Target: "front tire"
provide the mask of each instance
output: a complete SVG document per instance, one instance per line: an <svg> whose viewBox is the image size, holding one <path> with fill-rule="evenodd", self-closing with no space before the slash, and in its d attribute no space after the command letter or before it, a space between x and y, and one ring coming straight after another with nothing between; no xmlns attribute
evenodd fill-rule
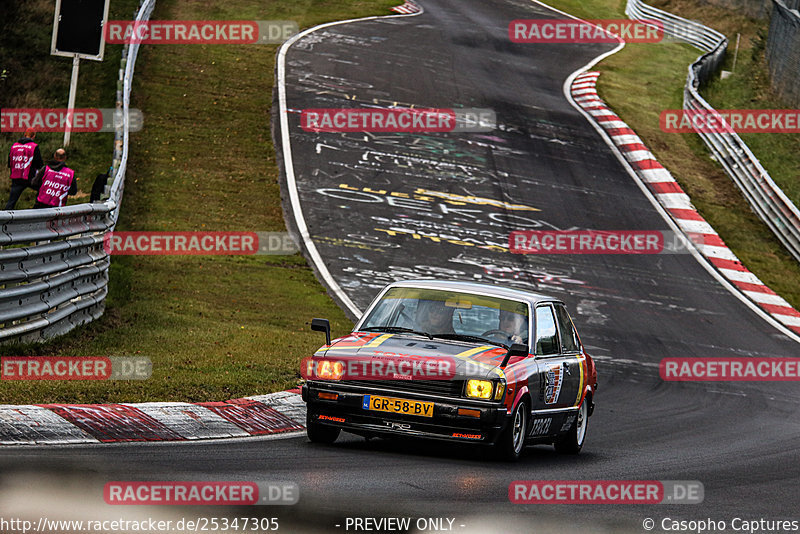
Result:
<svg viewBox="0 0 800 534"><path fill-rule="evenodd" d="M554 444L556 451L563 454L578 454L581 450L585 440L588 423L588 407L590 400L587 396L579 407L577 418L568 432L556 440Z"/></svg>
<svg viewBox="0 0 800 534"><path fill-rule="evenodd" d="M322 425L312 419L312 414L307 413L306 423L307 435L310 442L314 443L331 444L335 442L340 433L340 428Z"/></svg>
<svg viewBox="0 0 800 534"><path fill-rule="evenodd" d="M494 451L495 457L501 460L512 462L517 460L521 457L524 450L529 416L529 412L528 405L526 400L522 400L517 405L511 417L511 424L502 432L498 441L494 446Z"/></svg>

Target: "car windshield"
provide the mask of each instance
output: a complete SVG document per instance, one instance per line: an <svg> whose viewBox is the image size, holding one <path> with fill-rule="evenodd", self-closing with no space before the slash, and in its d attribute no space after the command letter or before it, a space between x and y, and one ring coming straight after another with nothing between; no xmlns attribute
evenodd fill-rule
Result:
<svg viewBox="0 0 800 534"><path fill-rule="evenodd" d="M366 331L405 332L436 337L474 341L484 340L491 343L509 346L514 343L528 344L528 305L524 302L448 290L397 287L386 292L362 324L359 330Z"/></svg>

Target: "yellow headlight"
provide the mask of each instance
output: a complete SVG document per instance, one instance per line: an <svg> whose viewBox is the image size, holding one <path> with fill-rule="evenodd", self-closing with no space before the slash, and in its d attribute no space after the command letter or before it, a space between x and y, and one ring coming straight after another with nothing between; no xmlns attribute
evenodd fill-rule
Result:
<svg viewBox="0 0 800 534"><path fill-rule="evenodd" d="M491 399L492 393L492 382L485 380L468 380L466 388L466 393L467 397L482 399L487 400Z"/></svg>
<svg viewBox="0 0 800 534"><path fill-rule="evenodd" d="M317 363L317 376L321 379L340 380L344 373L344 367L341 361L330 361L324 360Z"/></svg>

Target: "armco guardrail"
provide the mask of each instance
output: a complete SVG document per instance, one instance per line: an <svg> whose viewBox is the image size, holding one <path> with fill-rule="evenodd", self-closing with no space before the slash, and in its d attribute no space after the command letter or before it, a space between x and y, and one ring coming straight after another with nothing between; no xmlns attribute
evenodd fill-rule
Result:
<svg viewBox="0 0 800 534"><path fill-rule="evenodd" d="M708 148L742 192L752 209L768 226L792 255L800 262L800 211L775 183L742 139L735 133L710 133L697 131ZM626 14L633 19L657 20L664 24L664 33L687 42L705 51L690 67L684 91L684 109L714 115L721 123L722 117L699 95L698 88L711 78L723 61L728 42L724 35L700 24L649 6L638 0L627 0Z"/></svg>
<svg viewBox="0 0 800 534"><path fill-rule="evenodd" d="M49 209L0 211L0 301L0 342L17 341L38 341L62 334L81 324L92 321L102 315L106 296L110 258L103 246L104 235L115 228L121 203L128 157L129 133L128 114L133 73L139 44L128 44L123 51L117 93L118 122L115 135L114 178L111 185L106 188L106 201ZM137 21L148 21L156 0L142 0L136 16Z"/></svg>

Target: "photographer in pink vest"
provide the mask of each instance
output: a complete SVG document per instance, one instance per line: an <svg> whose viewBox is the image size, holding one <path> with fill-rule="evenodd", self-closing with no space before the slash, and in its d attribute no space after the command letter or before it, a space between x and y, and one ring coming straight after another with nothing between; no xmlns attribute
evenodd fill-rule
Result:
<svg viewBox="0 0 800 534"><path fill-rule="evenodd" d="M38 195L33 209L60 207L65 205L67 196L76 194L78 190L74 171L66 166L65 161L67 156L64 149L58 149L54 154L54 160L39 170L32 182L32 186L38 190Z"/></svg>
<svg viewBox="0 0 800 534"><path fill-rule="evenodd" d="M13 210L19 198L25 189L31 184L30 179L34 177L39 169L44 165L38 145L34 141L36 134L35 130L29 129L25 131L25 135L12 145L8 158L8 167L10 171L11 186L9 199L4 209L7 210Z"/></svg>

